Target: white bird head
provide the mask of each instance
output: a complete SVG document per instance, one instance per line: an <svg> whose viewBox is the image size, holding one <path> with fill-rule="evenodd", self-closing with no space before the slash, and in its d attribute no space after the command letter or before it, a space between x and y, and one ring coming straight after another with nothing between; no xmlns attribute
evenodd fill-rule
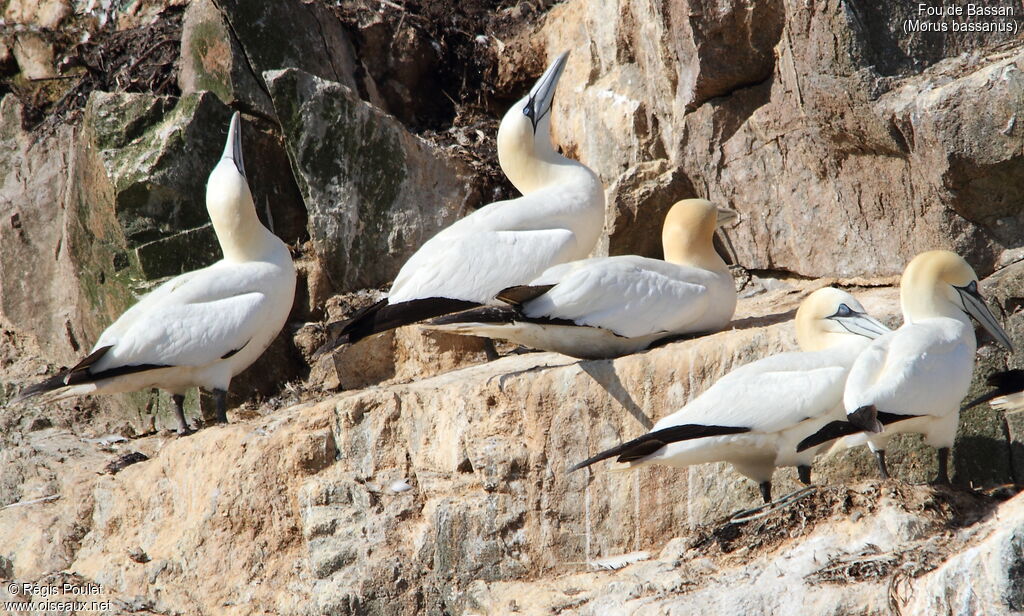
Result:
<svg viewBox="0 0 1024 616"><path fill-rule="evenodd" d="M709 201L702 199L688 199L676 202L666 215L662 231L662 241L665 260L678 265L686 265L708 269L721 269L726 267L724 262L714 249L713 238L717 228L738 220L738 214L732 209L717 207Z"/></svg>
<svg viewBox="0 0 1024 616"><path fill-rule="evenodd" d="M803 351L818 351L860 339L873 339L890 331L885 325L869 315L860 303L849 293L833 287L825 287L812 293L801 303L795 318L798 343Z"/></svg>
<svg viewBox="0 0 1024 616"><path fill-rule="evenodd" d="M561 157L555 152L550 140L550 118L556 86L564 70L569 53L568 51L558 56L545 71L527 94L510 108L503 118L497 136L497 143L499 163L504 173L519 191L526 194L535 188L539 179L530 160L537 160L551 162Z"/></svg>
<svg viewBox="0 0 1024 616"><path fill-rule="evenodd" d="M236 111L230 121L226 144L221 158L209 176L206 195L207 209L226 259L233 260L244 259L246 244L253 241L252 234L256 232L253 223L262 228L255 211L255 205L246 179L241 145L240 116Z"/></svg>
<svg viewBox="0 0 1024 616"><path fill-rule="evenodd" d="M936 250L919 254L906 266L901 281L901 305L905 321L910 323L923 319L943 316L955 317L962 313L972 316L1002 345L1012 351L1012 345L1008 336L984 301L978 290L978 278L972 267L960 256L950 251Z"/></svg>

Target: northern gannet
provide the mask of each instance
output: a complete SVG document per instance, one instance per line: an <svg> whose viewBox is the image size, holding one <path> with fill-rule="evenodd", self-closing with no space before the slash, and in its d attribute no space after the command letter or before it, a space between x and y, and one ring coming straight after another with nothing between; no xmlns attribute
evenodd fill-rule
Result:
<svg viewBox="0 0 1024 616"><path fill-rule="evenodd" d="M181 435L190 431L183 412L184 393L194 385L214 392L218 419L226 423L226 396L231 379L255 361L281 331L292 306L297 275L287 245L260 223L246 179L241 148L240 118L237 112L231 117L225 149L207 184L206 205L224 257L209 267L177 276L145 295L102 333L89 355L73 367L23 391L16 401L42 395L46 402L84 394L111 394L157 387L171 392Z"/></svg>
<svg viewBox="0 0 1024 616"><path fill-rule="evenodd" d="M442 317L431 322L429 328L448 332L509 340L525 346L587 359L613 357L643 350L656 341L685 334L715 332L728 324L734 314L737 298L732 274L712 244L716 227L737 219L734 210L720 209L702 198L677 202L666 215L662 233L664 261L632 255L587 259L554 266L526 286L504 290L497 298L507 300L508 305L483 307Z"/></svg>
<svg viewBox="0 0 1024 616"><path fill-rule="evenodd" d="M989 375L986 380L986 384L993 389L965 405L962 410L968 409L988 401L993 408L1009 412L1024 410L1024 370L1018 369L1012 369L1005 371L997 372Z"/></svg>
<svg viewBox="0 0 1024 616"><path fill-rule="evenodd" d="M938 449L938 482L948 483L948 455L957 433L960 405L970 386L975 358L976 340L970 314L1001 344L1012 351L1011 342L979 294L977 276L969 264L953 252L938 250L919 254L906 267L901 282L900 294L904 323L899 329L876 340L858 357L847 381L843 399L848 421L829 425L799 444L800 448L812 446L843 433L868 431L864 439L875 454L882 477L889 478L885 462L885 450L892 437L899 433L922 433L928 444ZM847 444L860 444L854 437Z"/></svg>
<svg viewBox="0 0 1024 616"><path fill-rule="evenodd" d="M648 434L600 453L572 467L570 472L614 456L631 468L651 464L661 464L682 468L690 465L721 461L729 462L738 472L758 482L764 502L771 502L771 477L776 466L796 465L802 481L809 483L811 463L816 452L795 453L795 443L841 413L842 392L848 372L858 354L876 337L890 330L866 313L860 303L847 292L827 287L810 294L801 305L794 320L801 351L780 353L742 366L724 376L679 411L661 419Z"/></svg>
<svg viewBox="0 0 1024 616"><path fill-rule="evenodd" d="M603 186L596 174L585 166L556 152L550 141L550 115L556 86L566 64L567 51L551 64L525 97L512 106L503 118L497 136L498 159L504 174L524 196L487 205L436 234L408 259L395 278L387 298L357 313L352 319L328 325L328 341L317 352L318 356L344 343L355 342L371 334L487 303L505 288L528 283L553 265L587 257L595 246L603 227L605 202Z"/></svg>

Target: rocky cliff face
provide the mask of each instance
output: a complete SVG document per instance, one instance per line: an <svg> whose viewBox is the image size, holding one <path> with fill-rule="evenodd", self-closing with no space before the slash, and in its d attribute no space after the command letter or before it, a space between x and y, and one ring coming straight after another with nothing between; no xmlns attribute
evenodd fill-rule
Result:
<svg viewBox="0 0 1024 616"><path fill-rule="evenodd" d="M1024 40L1010 33L904 33L912 9L901 2L680 2L444 3L152 0L132 4L9 0L4 11L0 114L0 373L5 400L20 386L81 355L116 315L163 278L219 258L203 204L205 178L219 154L230 110L243 111L246 162L261 219L292 246L301 277L291 321L267 355L237 381L233 423L179 439L163 431L165 399L149 393L0 410L0 579L101 584L116 613L444 614L475 613L997 613L1023 609L1024 506L1007 485L1024 481L1024 418L977 408L966 414L954 454L954 492L873 480L874 464L864 451L846 451L821 462L815 475L823 486L782 508L737 524L724 517L757 501L755 487L723 466L610 474L600 468L567 476L564 469L590 453L640 433L736 365L795 345L788 320L806 291L833 282L852 284L871 312L898 323L894 274L919 250L946 247L964 254L987 279L983 286L1015 341L1024 340L1022 239ZM720 237L745 296L731 330L612 361L578 361L554 354L514 355L486 364L479 342L409 328L374 338L309 366L321 318L342 315L372 298L423 240L477 206L513 194L493 160L496 119L553 54L573 50L553 111L557 143L598 172L608 188L607 232L599 253L661 256L657 238L663 213L677 199L698 195L738 209L744 218ZM933 474L933 453L908 437L889 453L897 477L919 483ZM983 345L976 378L1021 360ZM797 487L791 468L777 473L777 495ZM1021 26L1020 16L976 20Z"/></svg>

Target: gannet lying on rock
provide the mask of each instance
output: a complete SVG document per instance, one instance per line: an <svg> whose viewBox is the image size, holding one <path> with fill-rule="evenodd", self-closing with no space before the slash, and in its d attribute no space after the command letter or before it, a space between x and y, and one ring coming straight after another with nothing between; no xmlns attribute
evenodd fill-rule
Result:
<svg viewBox="0 0 1024 616"><path fill-rule="evenodd" d="M224 154L208 178L206 205L225 258L209 267L173 277L142 298L103 332L89 355L71 368L23 391L16 402L41 395L46 402L86 394L111 394L157 387L171 392L182 435L190 431L183 412L184 393L194 385L214 392L219 420L226 423L226 396L231 379L255 361L266 349L281 330L292 307L297 276L287 246L259 222L244 171L239 116L236 112L231 119Z"/></svg>
<svg viewBox="0 0 1024 616"><path fill-rule="evenodd" d="M682 468L692 465L720 461L729 462L738 472L758 482L764 502L771 502L771 478L776 466L797 465L804 483L810 482L810 466L815 452L796 454L795 443L842 413L842 394L847 375L857 356L874 338L890 330L866 313L863 308L849 293L833 288L822 288L807 296L798 310L795 321L798 341L802 351L781 353L749 363L728 373L679 411L661 419L649 433L600 453L572 467L570 472L614 456L630 468L652 464L661 464Z"/></svg>
<svg viewBox="0 0 1024 616"><path fill-rule="evenodd" d="M447 332L509 340L525 346L587 359L613 357L642 350L657 341L686 334L715 332L727 325L733 316L737 299L734 282L728 267L713 247L715 228L738 218L733 210L720 209L702 198L677 202L665 217L662 234L665 261L632 255L589 259L553 266L527 286L508 288L497 296L509 305L481 307L436 319L427 327Z"/></svg>
<svg viewBox="0 0 1024 616"><path fill-rule="evenodd" d="M974 317L1001 344L1012 351L1011 342L977 291L978 278L970 265L955 253L939 250L919 254L906 267L901 282L900 297L904 323L899 329L876 340L859 356L850 373L844 394L847 421L829 425L799 444L800 448L811 447L840 434L867 430L866 440L876 456L882 478L888 478L884 451L892 437L899 433L922 433L928 444L938 449L938 482L948 484L948 455L957 433L960 405L970 386L975 359L976 339L969 315ZM859 444L855 438L847 440L850 445Z"/></svg>
<svg viewBox="0 0 1024 616"><path fill-rule="evenodd" d="M497 138L498 156L502 170L523 196L517 199L489 204L448 227L427 241L403 266L392 284L387 298L357 313L352 319L328 325L328 340L317 352L318 356L344 343L353 342L382 331L487 303L505 288L530 282L551 266L587 257L595 246L603 227L605 201L603 187L598 177L583 164L557 154L550 141L550 113L556 86L565 66L568 53L563 53L551 64L529 92L508 111L501 122Z"/></svg>

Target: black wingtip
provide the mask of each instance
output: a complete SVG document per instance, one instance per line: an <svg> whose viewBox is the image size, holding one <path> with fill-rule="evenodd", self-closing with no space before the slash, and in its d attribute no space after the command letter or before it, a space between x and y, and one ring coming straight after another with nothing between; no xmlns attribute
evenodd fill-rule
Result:
<svg viewBox="0 0 1024 616"><path fill-rule="evenodd" d="M509 304L519 306L544 294L551 290L555 284L534 286L526 285L520 285L506 288L497 294L496 298L499 300Z"/></svg>
<svg viewBox="0 0 1024 616"><path fill-rule="evenodd" d="M654 453L666 445L674 442L749 432L751 428L745 427L704 425L694 424L685 424L677 426L673 426L645 434L637 438L606 450L571 467L568 471L570 473L603 460L613 457L618 456L617 461L623 463L635 461Z"/></svg>
<svg viewBox="0 0 1024 616"><path fill-rule="evenodd" d="M963 411L968 410L974 407L989 401L1004 394L998 390L994 390L976 398L965 405L960 409Z"/></svg>
<svg viewBox="0 0 1024 616"><path fill-rule="evenodd" d="M348 321L329 324L328 336L329 342L321 347L327 352L345 343L355 343L371 335L452 313L482 306L478 302L440 297L431 297L390 304L386 298L359 311ZM336 334L332 333L332 329L337 330Z"/></svg>
<svg viewBox="0 0 1024 616"><path fill-rule="evenodd" d="M1007 371L996 372L989 375L986 380L987 385L995 389L982 395L963 406L961 410L967 410L1000 396L1016 393L1024 390L1024 370L1018 369L1005 370Z"/></svg>
<svg viewBox="0 0 1024 616"><path fill-rule="evenodd" d="M880 433L883 429L883 425L878 419L878 409L873 405L867 405L857 408L853 413L847 413L848 422L862 430L874 433Z"/></svg>
<svg viewBox="0 0 1024 616"><path fill-rule="evenodd" d="M838 438L858 433L864 430L846 421L841 421L837 420L825 425L817 432L803 439L797 446L796 451L800 452Z"/></svg>
<svg viewBox="0 0 1024 616"><path fill-rule="evenodd" d="M483 306L481 307L445 315L436 318L429 321L429 325L448 325L470 323L511 324L522 318L516 309L510 306Z"/></svg>

